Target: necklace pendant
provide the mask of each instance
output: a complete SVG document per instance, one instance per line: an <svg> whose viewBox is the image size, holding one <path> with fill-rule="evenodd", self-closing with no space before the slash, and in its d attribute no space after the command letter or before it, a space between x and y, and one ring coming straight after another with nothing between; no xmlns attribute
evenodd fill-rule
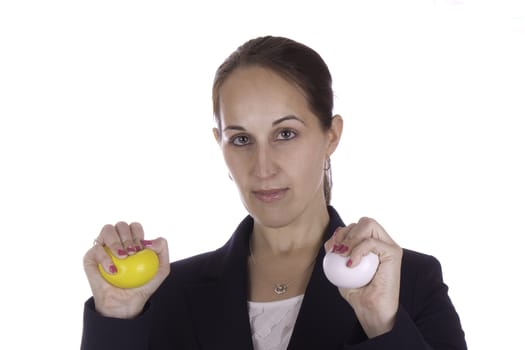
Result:
<svg viewBox="0 0 525 350"><path fill-rule="evenodd" d="M274 285L274 291L277 295L281 295L287 292L288 286L285 284L278 284Z"/></svg>

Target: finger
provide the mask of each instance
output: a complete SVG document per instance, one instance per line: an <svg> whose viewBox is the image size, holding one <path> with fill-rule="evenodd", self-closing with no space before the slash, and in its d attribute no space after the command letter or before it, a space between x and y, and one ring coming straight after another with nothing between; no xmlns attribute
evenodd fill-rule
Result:
<svg viewBox="0 0 525 350"><path fill-rule="evenodd" d="M154 251L158 255L159 259L159 269L163 269L165 272L169 271L170 265L170 261L168 245L168 241L162 237L152 240L143 240L142 243L146 249L150 249Z"/></svg>
<svg viewBox="0 0 525 350"><path fill-rule="evenodd" d="M357 224L356 223L352 223L345 227L341 227L341 229L337 231L334 235L335 236L334 239L336 243L342 243L347 236L351 233L353 229Z"/></svg>
<svg viewBox="0 0 525 350"><path fill-rule="evenodd" d="M392 238L391 238L383 227L375 220L371 218L366 217L362 217L358 222L359 232L355 235L362 234L365 236L369 236L374 238L379 239L388 243L394 244L395 243Z"/></svg>
<svg viewBox="0 0 525 350"><path fill-rule="evenodd" d="M129 225L131 231L131 235L134 243L138 250L144 249L143 248L142 242L144 239L144 232L143 228L141 224L137 222L134 222Z"/></svg>
<svg viewBox="0 0 525 350"><path fill-rule="evenodd" d="M340 244L345 247L341 253L341 254L345 255L349 255L352 250L364 240L371 238L383 241L389 244L395 245L395 243L381 226L374 220L369 218L364 217L359 220L357 224L352 227L349 233L348 233Z"/></svg>
<svg viewBox="0 0 525 350"><path fill-rule="evenodd" d="M110 257L106 252L102 245L95 245L85 254L84 259L84 268L87 275L91 277L100 276L98 265L100 264L107 273L112 274L116 273L117 269Z"/></svg>
<svg viewBox="0 0 525 350"><path fill-rule="evenodd" d="M128 255L126 251L123 247L121 239L115 227L115 226L107 224L103 227L99 236L96 241L100 242L102 246L106 246L114 253L112 254L119 258L124 258Z"/></svg>
<svg viewBox="0 0 525 350"><path fill-rule="evenodd" d="M140 246L134 242L131 231L130 226L125 222L120 222L116 223L115 227L118 234L122 243L122 247L124 248L128 255L134 255L137 251L137 246L140 251Z"/></svg>
<svg viewBox="0 0 525 350"><path fill-rule="evenodd" d="M342 230L344 228L341 226L339 227L337 227L330 238L324 243L325 253L326 253L332 250L333 246L336 244L337 236L338 232Z"/></svg>
<svg viewBox="0 0 525 350"><path fill-rule="evenodd" d="M402 249L396 245L393 245L379 239L373 238L367 238L362 240L358 245L354 246L350 253L348 254L349 260L348 266L357 266L360 262L362 257L370 253L376 254L379 258L380 264L399 258L402 253Z"/></svg>
<svg viewBox="0 0 525 350"><path fill-rule="evenodd" d="M340 246L343 242L345 238L356 224L354 223L353 223L345 227L338 227L334 232L331 238L327 241L326 241L324 246L325 248L325 252L337 252L339 253L341 248L346 249Z"/></svg>
<svg viewBox="0 0 525 350"><path fill-rule="evenodd" d="M159 258L159 263L164 265L169 264L169 254L167 241L164 237L160 237L154 240L142 240L142 244L143 244L145 248L153 250L158 256Z"/></svg>

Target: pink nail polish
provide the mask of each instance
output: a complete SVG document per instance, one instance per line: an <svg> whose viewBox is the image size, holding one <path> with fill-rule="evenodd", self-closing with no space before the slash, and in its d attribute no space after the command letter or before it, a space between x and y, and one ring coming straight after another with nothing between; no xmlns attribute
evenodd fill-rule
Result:
<svg viewBox="0 0 525 350"><path fill-rule="evenodd" d="M352 261L353 260L349 259L346 264L347 267L351 267L352 263Z"/></svg>
<svg viewBox="0 0 525 350"><path fill-rule="evenodd" d="M135 246L135 249L138 253L141 249L141 247L139 246Z"/></svg>
<svg viewBox="0 0 525 350"><path fill-rule="evenodd" d="M128 253L132 252L136 252L136 248L131 246L127 247L127 249Z"/></svg>
<svg viewBox="0 0 525 350"><path fill-rule="evenodd" d="M347 252L349 249L349 247L343 244L342 246L341 244L341 247L338 252L339 253L341 254Z"/></svg>
<svg viewBox="0 0 525 350"><path fill-rule="evenodd" d="M110 273L114 274L118 271L117 270L116 266L112 264L112 265L109 266L109 269Z"/></svg>
<svg viewBox="0 0 525 350"><path fill-rule="evenodd" d="M117 253L118 253L119 256L123 256L127 255L127 252L122 249L118 249Z"/></svg>
<svg viewBox="0 0 525 350"><path fill-rule="evenodd" d="M145 247L151 247L152 245L152 241L148 240L141 240L142 245Z"/></svg>
<svg viewBox="0 0 525 350"><path fill-rule="evenodd" d="M333 254L334 253L337 253L339 250L341 246L339 244L335 244L332 249Z"/></svg>

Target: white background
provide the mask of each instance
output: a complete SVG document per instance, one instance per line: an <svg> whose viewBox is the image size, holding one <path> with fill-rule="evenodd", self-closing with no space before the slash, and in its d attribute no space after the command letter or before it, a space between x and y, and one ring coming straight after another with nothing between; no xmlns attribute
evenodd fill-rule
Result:
<svg viewBox="0 0 525 350"><path fill-rule="evenodd" d="M10 349L50 348L77 349L80 343L83 303L91 295L82 267L82 258L103 225L121 220L143 222L148 237L165 236L169 241L172 261L221 246L245 214L212 136L211 85L215 69L231 51L250 38L267 34L287 36L313 47L324 57L333 73L337 112L346 119L343 140L332 160L334 176L334 204L348 224L362 216L375 217L402 246L437 256L472 349L511 349L520 344L523 309L522 237L525 217L524 155L525 79L525 21L522 1L324 1L306 2L264 1L256 2L204 1L181 5L166 1L1 1L0 5L0 190L2 341Z"/></svg>

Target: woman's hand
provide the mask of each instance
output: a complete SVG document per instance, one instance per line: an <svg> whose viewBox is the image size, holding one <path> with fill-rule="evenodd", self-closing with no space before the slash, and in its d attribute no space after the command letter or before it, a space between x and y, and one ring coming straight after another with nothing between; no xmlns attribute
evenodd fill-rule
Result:
<svg viewBox="0 0 525 350"><path fill-rule="evenodd" d="M341 294L353 308L360 323L369 338L377 336L387 332L393 328L399 304L400 274L403 250L391 238L386 232L375 220L368 218L361 218L358 223L353 223L346 227L340 227L334 233L331 239L324 244L326 252L333 251L349 258L348 266L357 266L363 256L371 252L377 254L379 258L378 270L370 283L362 288L354 289L339 288Z"/></svg>
<svg viewBox="0 0 525 350"><path fill-rule="evenodd" d="M84 267L93 295L97 312L107 317L124 318L132 318L137 316L143 309L146 302L168 275L170 269L168 247L166 240L161 238L151 241L145 241L143 227L138 223L130 223L120 222L115 225L108 225L104 226L94 245L84 256ZM109 247L115 257L124 259L142 249L152 249L159 257L159 270L152 280L140 287L131 289L123 289L112 286L103 278L98 269L99 262L107 273L115 273L116 269L109 255L104 251L104 246Z"/></svg>

